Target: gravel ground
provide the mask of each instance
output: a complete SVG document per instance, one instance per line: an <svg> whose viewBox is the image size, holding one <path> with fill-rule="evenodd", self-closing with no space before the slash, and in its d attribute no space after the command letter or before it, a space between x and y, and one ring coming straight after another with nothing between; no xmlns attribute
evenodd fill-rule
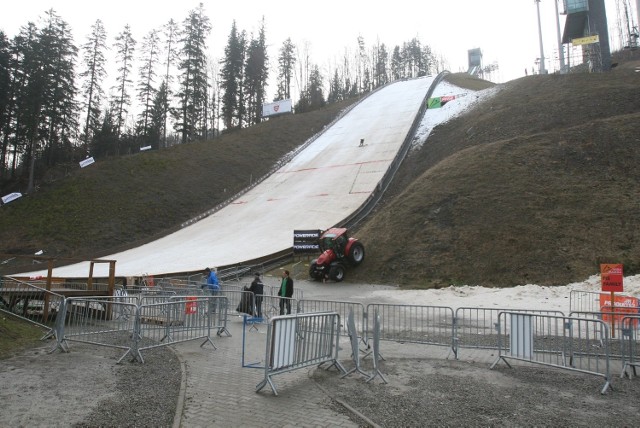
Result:
<svg viewBox="0 0 640 428"><path fill-rule="evenodd" d="M379 376L367 383L364 376L354 373L343 379L334 372L318 368L308 371L314 382L332 398L329 406L334 410L348 415L358 426L401 427L444 426L640 426L640 379L622 379L614 377L614 391L600 395L605 380L599 377L533 365L513 365L512 369L502 362L492 371L487 363L439 358L403 358L390 357L380 362L380 371L389 383L384 384ZM3 425L15 427L30 426L118 427L123 426L172 427L181 383L181 363L172 350L164 347L144 352L145 364L131 363L126 357L121 364L114 364L123 352L116 350L73 344L70 353L47 354L48 346L29 350L19 355L0 362L0 401L3 405ZM363 372L372 373L371 358L361 360ZM351 367L350 360L342 360L347 369Z"/></svg>
<svg viewBox="0 0 640 428"><path fill-rule="evenodd" d="M145 364L131 363L126 357L120 365L115 363L124 351L79 344L71 344L69 353L48 353L54 342L50 341L0 362L0 427L121 427L125 426L166 427L172 426L181 384L181 368L179 360L171 349L165 347L143 352Z"/></svg>
<svg viewBox="0 0 640 428"><path fill-rule="evenodd" d="M352 419L361 425L387 427L458 426L564 426L598 426L621 427L640 425L640 379L614 379L615 391L600 395L605 379L596 376L570 372L534 365L512 365L513 369L502 363L492 370L484 363L436 359L392 359L380 362L380 369L389 383L385 385L379 376L367 384L365 377L355 373L343 379L322 369L315 370L312 376L321 387L333 396L336 408L353 415L352 409L366 418L366 423L356 416ZM365 372L372 373L371 361L363 360L362 367Z"/></svg>

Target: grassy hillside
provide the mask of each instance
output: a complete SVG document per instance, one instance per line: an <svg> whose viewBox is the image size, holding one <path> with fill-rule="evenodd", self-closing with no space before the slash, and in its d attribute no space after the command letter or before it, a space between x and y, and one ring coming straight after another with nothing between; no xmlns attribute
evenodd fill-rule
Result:
<svg viewBox="0 0 640 428"><path fill-rule="evenodd" d="M579 281L599 272L599 262L624 262L626 274L640 272L640 150L640 74L630 67L619 67L609 73L531 76L504 84L498 95L459 118L437 127L421 150L413 153L402 167L400 177L370 220L358 232L367 245L367 258L361 268L352 271L350 279L433 287L461 284L504 286L531 283L550 285Z"/></svg>
<svg viewBox="0 0 640 428"><path fill-rule="evenodd" d="M355 233L366 245L367 256L362 267L348 271L348 280L398 284L414 287L437 287L452 284L476 284L500 286L534 283L550 285L582 280L598 271L599 262L624 262L626 275L640 271L640 178L638 146L640 142L640 73L634 72L634 62L626 62L608 73L531 76L501 85L497 95L466 114L436 128L421 149L411 153L383 201ZM0 253L32 254L43 248L46 255L86 258L102 256L149 241L170 232L182 222L218 204L269 170L281 157L328 124L348 102L313 113L283 117L208 142L192 144L100 162L81 170L73 166L63 179L40 183L40 191L0 208ZM463 75L451 75L450 80L459 86L481 89L492 85ZM16 261L0 266L0 274L17 271Z"/></svg>

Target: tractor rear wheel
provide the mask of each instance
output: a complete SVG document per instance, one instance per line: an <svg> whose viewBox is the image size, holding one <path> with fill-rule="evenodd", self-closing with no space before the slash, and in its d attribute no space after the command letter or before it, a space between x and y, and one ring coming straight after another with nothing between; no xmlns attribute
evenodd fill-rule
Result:
<svg viewBox="0 0 640 428"><path fill-rule="evenodd" d="M347 257L352 265L357 266L363 262L365 256L365 252L363 244L359 242L355 242L351 247L349 253Z"/></svg>
<svg viewBox="0 0 640 428"><path fill-rule="evenodd" d="M332 265L329 272L329 278L337 282L341 282L344 279L345 275L345 268L342 264L338 263L339 264Z"/></svg>

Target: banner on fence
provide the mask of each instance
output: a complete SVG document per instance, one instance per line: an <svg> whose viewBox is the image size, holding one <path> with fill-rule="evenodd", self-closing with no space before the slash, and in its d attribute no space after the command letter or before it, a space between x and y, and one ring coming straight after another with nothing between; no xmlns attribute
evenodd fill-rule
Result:
<svg viewBox="0 0 640 428"><path fill-rule="evenodd" d="M608 322L614 321L620 323L623 317L629 315L638 315L638 304L639 306L638 298L629 296L614 296L613 308L611 302L611 296L605 292L600 295L600 310L603 314L603 321ZM610 315L606 313L616 312L614 316Z"/></svg>
<svg viewBox="0 0 640 428"><path fill-rule="evenodd" d="M197 302L196 304L197 297L191 296L187 296L189 297L186 297L187 302L185 306L185 314L188 315L196 314L197 312Z"/></svg>

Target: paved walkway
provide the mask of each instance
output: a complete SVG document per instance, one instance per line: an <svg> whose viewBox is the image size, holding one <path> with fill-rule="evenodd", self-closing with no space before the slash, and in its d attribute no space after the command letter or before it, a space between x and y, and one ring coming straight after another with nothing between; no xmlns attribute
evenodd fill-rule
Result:
<svg viewBox="0 0 640 428"><path fill-rule="evenodd" d="M324 390L310 377L310 373L316 370L315 366L271 377L279 395L274 394L268 384L260 391L256 393L256 387L264 378L264 369L242 367L243 358L246 366L252 363L264 368L267 325L257 324L257 331L249 327L243 328L242 317L230 314L228 326L231 336L214 337L215 349L208 343L201 347L199 341L188 342L174 347L182 360L186 379L173 428L186 427L358 427L357 423L347 415L334 409L339 408L331 398L331 391ZM363 290L361 286L349 284L324 284L320 286L315 282L297 281L297 288L303 289L305 298L346 301ZM418 357L444 359L450 354L448 348L429 346L404 345L400 346L383 346L387 365L395 358L414 358ZM473 350L464 350L461 360L491 363L494 358L491 351ZM340 341L339 359L348 371L353 367L348 339L344 337ZM369 294L375 289L393 288L382 286L367 286ZM265 283L269 284L277 280L265 277ZM335 376L340 376L337 370L331 369Z"/></svg>
<svg viewBox="0 0 640 428"><path fill-rule="evenodd" d="M240 317L233 315L228 325L232 337L221 336L214 339L216 351L208 343L201 347L199 342L189 342L176 347L186 369L186 389L183 394L181 415L177 415L174 427L238 427L242 426L271 427L358 427L346 415L330 410L331 399L309 377L309 372L315 370L315 366L272 377L278 393L277 397L268 385L256 393L256 387L264 378L264 369L242 367L243 353L243 324ZM244 357L246 364L255 363L263 367L266 342L266 325L258 325L258 331L245 329L246 344ZM335 376L340 374L335 369Z"/></svg>

